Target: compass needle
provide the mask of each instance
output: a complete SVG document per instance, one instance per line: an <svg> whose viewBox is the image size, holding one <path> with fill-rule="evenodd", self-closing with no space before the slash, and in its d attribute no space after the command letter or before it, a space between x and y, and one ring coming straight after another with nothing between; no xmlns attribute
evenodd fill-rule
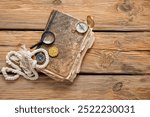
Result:
<svg viewBox="0 0 150 117"><path fill-rule="evenodd" d="M83 22L79 22L76 26L76 28L77 32L82 33L83 33L87 32L88 28L88 25L87 24Z"/></svg>

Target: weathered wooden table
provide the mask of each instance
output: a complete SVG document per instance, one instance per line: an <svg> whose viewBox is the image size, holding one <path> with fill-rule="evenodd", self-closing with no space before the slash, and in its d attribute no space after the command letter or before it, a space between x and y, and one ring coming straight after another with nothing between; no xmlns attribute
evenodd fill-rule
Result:
<svg viewBox="0 0 150 117"><path fill-rule="evenodd" d="M96 38L94 45L86 56L82 65L81 71L74 83L59 83L49 78L43 74L41 74L39 80L35 81L31 81L21 78L16 81L5 81L2 75L0 75L0 99L150 99L150 0L10 0L1 0L0 3L0 70L5 64L5 56L9 50L17 50L21 44L25 44L29 47L40 39L40 37L45 26L50 13L52 9L57 9L70 14L80 19L86 19L86 15L91 15L95 18L96 25L94 29Z"/></svg>

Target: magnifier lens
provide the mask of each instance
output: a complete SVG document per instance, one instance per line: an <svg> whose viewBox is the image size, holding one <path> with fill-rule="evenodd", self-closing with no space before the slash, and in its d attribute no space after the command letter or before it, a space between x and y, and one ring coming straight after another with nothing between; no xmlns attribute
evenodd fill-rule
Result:
<svg viewBox="0 0 150 117"><path fill-rule="evenodd" d="M51 44L55 41L55 37L53 33L47 32L45 32L42 38L43 38L43 43L47 44Z"/></svg>

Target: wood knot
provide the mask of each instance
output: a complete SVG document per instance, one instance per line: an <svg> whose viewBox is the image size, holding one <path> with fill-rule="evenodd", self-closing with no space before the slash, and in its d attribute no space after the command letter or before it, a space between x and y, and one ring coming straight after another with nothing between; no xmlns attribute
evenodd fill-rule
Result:
<svg viewBox="0 0 150 117"><path fill-rule="evenodd" d="M120 0L122 1L118 3L117 6L116 5L118 11L128 14L126 15L129 16L129 20L132 21L133 20L133 16L138 16L136 15L143 11L143 6L141 5L141 1L140 3L136 2L133 2L133 0Z"/></svg>
<svg viewBox="0 0 150 117"><path fill-rule="evenodd" d="M118 8L119 10L124 12L128 12L132 11L132 10L134 6L133 2L130 1L132 0L124 0L124 2L119 4L118 3Z"/></svg>
<svg viewBox="0 0 150 117"><path fill-rule="evenodd" d="M119 40L115 40L114 43L114 44L117 48L121 49L122 44L121 44Z"/></svg>
<svg viewBox="0 0 150 117"><path fill-rule="evenodd" d="M55 5L59 5L62 4L62 1L60 0L54 0L51 2Z"/></svg>
<svg viewBox="0 0 150 117"><path fill-rule="evenodd" d="M123 86L123 83L121 82L116 83L113 87L112 90L116 92L121 90Z"/></svg>
<svg viewBox="0 0 150 117"><path fill-rule="evenodd" d="M105 69L109 68L113 63L117 57L119 53L118 51L111 51L103 50L105 51L101 51L99 54L99 66L100 68Z"/></svg>

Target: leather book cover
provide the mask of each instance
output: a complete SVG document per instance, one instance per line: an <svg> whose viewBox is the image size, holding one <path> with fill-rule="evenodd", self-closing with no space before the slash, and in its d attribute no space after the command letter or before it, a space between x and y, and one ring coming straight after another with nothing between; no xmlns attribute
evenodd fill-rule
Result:
<svg viewBox="0 0 150 117"><path fill-rule="evenodd" d="M48 65L45 69L40 69L40 71L46 74L52 78L56 80L62 81L65 80L73 81L73 80L80 71L80 67L85 54L87 51L92 45L94 41L94 36L91 28L88 27L87 31L84 33L79 33L76 28L78 23L80 22L84 22L66 14L55 10L53 10L50 16L47 24L45 30L52 32L55 36L55 41L53 44L49 45L42 44L41 47L49 51L49 48L54 47L58 48L58 55L55 57L49 57L50 61Z"/></svg>

